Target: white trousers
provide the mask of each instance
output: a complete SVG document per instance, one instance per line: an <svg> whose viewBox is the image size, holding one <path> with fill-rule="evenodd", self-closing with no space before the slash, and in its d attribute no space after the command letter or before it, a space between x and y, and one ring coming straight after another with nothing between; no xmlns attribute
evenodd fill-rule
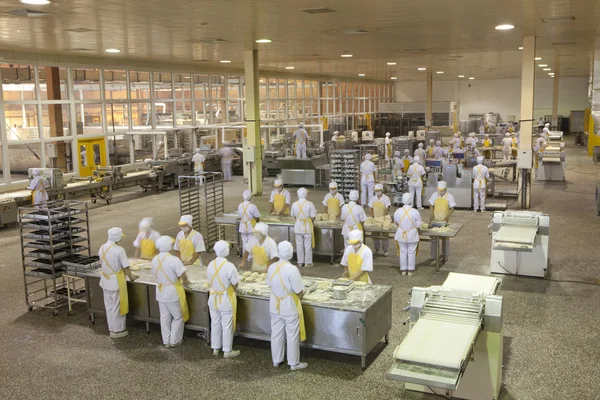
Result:
<svg viewBox="0 0 600 400"><path fill-rule="evenodd" d="M244 250L245 251L248 251L248 260L251 260L252 258L252 252L247 250L248 246L248 244L253 235L252 231L248 233L240 233L241 238L242 242L242 254Z"/></svg>
<svg viewBox="0 0 600 400"><path fill-rule="evenodd" d="M278 365L284 361L284 350L287 339L287 355L288 365L292 366L297 365L300 361L300 355L299 338L300 334L299 319L298 315L284 316L271 313L271 348L273 363Z"/></svg>
<svg viewBox="0 0 600 400"><path fill-rule="evenodd" d="M298 264L313 264L312 238L312 234L295 234L296 238L296 248L297 254Z"/></svg>
<svg viewBox="0 0 600 400"><path fill-rule="evenodd" d="M375 183L376 182L372 181L370 182L366 182L361 184L361 204L363 207L369 204L370 201L373 196Z"/></svg>
<svg viewBox="0 0 600 400"><path fill-rule="evenodd" d="M411 197L412 205L416 204L417 208L422 208L422 190L423 186L421 185L417 186L409 185L409 192ZM416 196L416 203L415 202L415 194Z"/></svg>
<svg viewBox="0 0 600 400"><path fill-rule="evenodd" d="M512 152L511 148L505 149L504 147L502 150L503 158L503 160L510 160L512 156Z"/></svg>
<svg viewBox="0 0 600 400"><path fill-rule="evenodd" d="M232 162L221 162L221 168L223 175L223 179L226 181L230 181L232 178Z"/></svg>
<svg viewBox="0 0 600 400"><path fill-rule="evenodd" d="M478 210L480 207L481 211L485 211L485 210L486 188L482 188L478 189L474 188L473 190L474 202L474 210Z"/></svg>
<svg viewBox="0 0 600 400"><path fill-rule="evenodd" d="M444 257L443 261L445 262L448 260L449 254L449 245L450 241L449 240L445 240L440 246L444 255ZM436 238L432 238L433 240L431 243L431 248L430 253L431 259L435 260L437 256L436 245Z"/></svg>
<svg viewBox="0 0 600 400"><path fill-rule="evenodd" d="M401 271L414 271L416 263L416 253L418 245L418 242L410 243L398 242L400 249L400 267Z"/></svg>
<svg viewBox="0 0 600 400"><path fill-rule="evenodd" d="M209 299L209 308L211 320L211 349L221 349L225 352L229 352L232 351L232 346L234 333L233 330L233 314L232 310L219 310L214 307L214 300ZM213 302L213 306L211 306L211 302Z"/></svg>
<svg viewBox="0 0 600 400"><path fill-rule="evenodd" d="M298 144L296 147L296 155L297 157L306 159L307 157L306 148L306 144Z"/></svg>
<svg viewBox="0 0 600 400"><path fill-rule="evenodd" d="M103 289L103 294L107 321L109 332L119 333L126 330L126 316L120 314L120 301L119 290L114 291L112 290L107 290Z"/></svg>
<svg viewBox="0 0 600 400"><path fill-rule="evenodd" d="M162 334L163 344L168 345L166 344L172 345L177 344L183 340L184 326L183 316L180 303L179 301L169 302L159 302L161 333Z"/></svg>
<svg viewBox="0 0 600 400"><path fill-rule="evenodd" d="M373 239L375 252L376 251L380 249L381 247L385 253L389 251L389 240L385 239ZM373 233L376 235L383 235L383 231L378 233Z"/></svg>

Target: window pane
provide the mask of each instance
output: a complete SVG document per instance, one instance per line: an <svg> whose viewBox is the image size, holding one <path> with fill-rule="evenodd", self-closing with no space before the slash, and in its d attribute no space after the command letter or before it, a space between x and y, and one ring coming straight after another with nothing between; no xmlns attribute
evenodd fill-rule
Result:
<svg viewBox="0 0 600 400"><path fill-rule="evenodd" d="M42 105L42 118L44 138L68 136L69 134L69 106L66 104L52 104L50 105Z"/></svg>
<svg viewBox="0 0 600 400"><path fill-rule="evenodd" d="M74 98L77 100L101 100L100 87L100 70L88 69L74 69L72 73L72 77L74 85Z"/></svg>
<svg viewBox="0 0 600 400"><path fill-rule="evenodd" d="M45 163L45 167L50 168L58 168L65 173L73 172L73 159L71 149L71 140L67 141L45 142L45 154L46 158Z"/></svg>
<svg viewBox="0 0 600 400"><path fill-rule="evenodd" d="M9 141L14 141L35 139L39 139L38 123L37 116L37 105L27 105L5 104L5 122L7 126L7 136Z"/></svg>
<svg viewBox="0 0 600 400"><path fill-rule="evenodd" d="M239 78L237 77L228 77L228 98L231 99L239 99L240 97L240 89Z"/></svg>
<svg viewBox="0 0 600 400"><path fill-rule="evenodd" d="M175 105L176 109L175 111L176 121L176 126L192 126L192 113L191 115L192 101L176 101Z"/></svg>
<svg viewBox="0 0 600 400"><path fill-rule="evenodd" d="M102 134L102 106L99 102L98 104L76 104L76 115L77 133L78 135L85 134L93 134L95 133Z"/></svg>
<svg viewBox="0 0 600 400"><path fill-rule="evenodd" d="M232 100L228 101L228 122L239 122L242 120L241 113L242 113L241 106L242 103L241 100L235 100L231 101Z"/></svg>
<svg viewBox="0 0 600 400"><path fill-rule="evenodd" d="M210 104L210 113L211 123L213 124L226 122L227 117L225 113L226 107L225 101L216 101L212 100Z"/></svg>
<svg viewBox="0 0 600 400"><path fill-rule="evenodd" d="M110 132L125 132L129 130L128 119L128 115L129 109L127 104L121 103L111 103L106 105L107 131Z"/></svg>
<svg viewBox="0 0 600 400"><path fill-rule="evenodd" d="M35 87L35 83L33 66L27 65L16 65L0 64L0 68L2 68L2 78L4 94L3 95L4 100L36 100Z"/></svg>
<svg viewBox="0 0 600 400"><path fill-rule="evenodd" d="M154 94L155 100L171 99L173 98L172 87L172 78L171 73L161 73L153 72L154 86Z"/></svg>
<svg viewBox="0 0 600 400"><path fill-rule="evenodd" d="M288 88L288 98L291 99L295 99L297 95L296 92L296 81L294 80L288 80L287 86Z"/></svg>
<svg viewBox="0 0 600 400"><path fill-rule="evenodd" d="M130 95L132 100L140 99L143 100L149 100L151 96L150 95L150 72L129 71L130 89Z"/></svg>
<svg viewBox="0 0 600 400"><path fill-rule="evenodd" d="M195 103L196 125L205 125L209 123L208 120L208 116L207 112L209 107L209 103L204 100L200 100L202 101L196 101Z"/></svg>
<svg viewBox="0 0 600 400"><path fill-rule="evenodd" d="M191 89L190 74L183 74L176 73L174 76L175 98L178 99L192 99Z"/></svg>
<svg viewBox="0 0 600 400"><path fill-rule="evenodd" d="M194 86L195 98L196 100L208 98L208 85L209 79L207 75L194 75Z"/></svg>
<svg viewBox="0 0 600 400"><path fill-rule="evenodd" d="M51 67L38 67L39 80L40 86L40 96L42 100L68 100L67 83L67 68Z"/></svg>
<svg viewBox="0 0 600 400"><path fill-rule="evenodd" d="M108 139L109 155L110 165L122 165L130 163L129 144L129 137L126 135L117 135L113 136L109 136Z"/></svg>
<svg viewBox="0 0 600 400"><path fill-rule="evenodd" d="M156 116L156 124L157 128L173 128L173 116L174 118L173 112L174 102L155 102Z"/></svg>
<svg viewBox="0 0 600 400"><path fill-rule="evenodd" d="M212 99L225 99L225 89L224 82L225 78L222 76L210 76L211 89L210 87Z"/></svg>
<svg viewBox="0 0 600 400"><path fill-rule="evenodd" d="M132 126L133 130L147 129L151 129L152 125L151 114L151 103L147 102L139 103L131 103Z"/></svg>
<svg viewBox="0 0 600 400"><path fill-rule="evenodd" d="M10 145L8 148L11 173L11 181L26 180L28 179L28 168L39 168L42 166L41 157L41 146L40 142L35 144Z"/></svg>
<svg viewBox="0 0 600 400"><path fill-rule="evenodd" d="M126 75L126 70L103 70L104 81L105 91L105 96L106 100L127 100Z"/></svg>

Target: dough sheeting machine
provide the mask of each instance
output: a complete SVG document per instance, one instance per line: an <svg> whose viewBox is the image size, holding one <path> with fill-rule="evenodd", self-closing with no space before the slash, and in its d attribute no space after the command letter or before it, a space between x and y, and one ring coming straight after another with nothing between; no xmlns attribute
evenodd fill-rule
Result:
<svg viewBox="0 0 600 400"><path fill-rule="evenodd" d="M394 363L386 375L387 379L403 381L407 390L438 394L450 398L455 398L479 400L484 399L497 399L502 383L502 363L503 329L502 297L496 294L501 282L500 278L450 273L443 285L426 288L413 287L410 308L410 330L404 340L394 351Z"/></svg>

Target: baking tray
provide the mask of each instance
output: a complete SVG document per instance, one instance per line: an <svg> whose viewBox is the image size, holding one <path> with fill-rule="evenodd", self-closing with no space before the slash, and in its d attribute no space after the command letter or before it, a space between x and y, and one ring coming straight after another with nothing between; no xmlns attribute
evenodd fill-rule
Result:
<svg viewBox="0 0 600 400"><path fill-rule="evenodd" d="M23 247L44 250L57 250L66 247L70 245L70 240L54 240L52 244L47 241L38 240L40 241L35 241L26 243Z"/></svg>
<svg viewBox="0 0 600 400"><path fill-rule="evenodd" d="M47 278L52 278L52 273L47 270L43 269L34 269L25 272L26 277L27 276L31 276ZM62 276L64 271L60 270L60 271L55 270L54 275L57 278Z"/></svg>
<svg viewBox="0 0 600 400"><path fill-rule="evenodd" d="M88 257L77 254L75 254L62 260L62 264L69 268L79 268L90 269L88 268L97 269L101 265L99 257L96 256Z"/></svg>
<svg viewBox="0 0 600 400"><path fill-rule="evenodd" d="M29 252L24 256L28 257L32 257L44 259L48 260L62 258L66 256L70 255L70 249L62 249L64 250L54 252L47 250L37 250ZM80 246L73 246L73 251L76 251L75 248Z"/></svg>
<svg viewBox="0 0 600 400"><path fill-rule="evenodd" d="M60 268L62 264L61 263L60 261L53 264L52 263L51 261L43 259L33 259L35 260L30 260L25 263L25 266L28 267L32 268L53 269Z"/></svg>

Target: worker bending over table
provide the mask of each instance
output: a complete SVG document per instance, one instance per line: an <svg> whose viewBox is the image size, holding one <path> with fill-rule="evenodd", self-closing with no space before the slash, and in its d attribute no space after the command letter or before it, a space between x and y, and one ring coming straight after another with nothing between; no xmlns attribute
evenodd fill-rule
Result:
<svg viewBox="0 0 600 400"><path fill-rule="evenodd" d="M349 194L350 202L342 207L341 216L341 220L343 221L342 234L344 238L344 247L348 246L348 235L353 230L363 230L362 224L367 220L367 217L363 207L357 204L359 197L358 191L352 189Z"/></svg>
<svg viewBox="0 0 600 400"><path fill-rule="evenodd" d="M295 224L294 229L296 240L296 249L297 253L298 267L313 267L313 257L312 250L315 246L314 225L314 220L318 214L314 204L306 199L308 192L304 187L297 190L298 201L294 202L291 209L291 214L295 219Z"/></svg>
<svg viewBox="0 0 600 400"><path fill-rule="evenodd" d="M275 189L272 191L271 196L269 201L271 205L270 213L278 215L289 215L290 213L291 196L288 190L283 188L283 183L281 179L276 179L274 183Z"/></svg>
<svg viewBox="0 0 600 400"><path fill-rule="evenodd" d="M386 216L389 212L389 208L391 207L391 202L388 196L383 193L383 185L379 183L375 185L375 196L370 200L369 206L371 210L371 214L373 218L377 218ZM382 250L382 254L386 257L388 256L389 246L389 239L374 239L374 253L378 255L380 247ZM381 235L384 233L373 233L376 235Z"/></svg>
<svg viewBox="0 0 600 400"><path fill-rule="evenodd" d="M275 262L277 255L277 245L275 241L268 236L268 225L259 221L253 229L253 237L249 240L248 245L245 249L239 267L244 268L247 260L252 260L252 271L263 273L267 271L268 266Z"/></svg>
<svg viewBox="0 0 600 400"><path fill-rule="evenodd" d="M135 258L139 258L147 260L152 260L158 253L155 243L161 237L160 233L153 229L153 219L148 217L142 219L139 224L139 232L133 244L136 249L135 252Z"/></svg>
<svg viewBox="0 0 600 400"><path fill-rule="evenodd" d="M416 256L419 243L419 234L418 230L421 226L422 222L421 217L418 211L412 207L412 195L409 193L404 193L402 197L403 207L396 210L394 217L394 221L398 227L395 238L399 245L400 267L402 275L412 276L412 272L415 270L416 262Z"/></svg>
<svg viewBox="0 0 600 400"><path fill-rule="evenodd" d="M359 230L354 230L349 233L348 245L345 250L342 258L341 265L345 267L344 270L343 277L355 281L360 281L370 283L372 283L368 273L373 271L373 254L370 248L363 243L363 231Z"/></svg>
<svg viewBox="0 0 600 400"><path fill-rule="evenodd" d="M325 207L325 211L330 217L333 216L337 219L339 219L341 214L341 207L345 204L345 200L343 196L337 191L338 187L336 182L332 181L329 185L329 193L326 194L322 203Z"/></svg>
<svg viewBox="0 0 600 400"><path fill-rule="evenodd" d="M431 207L431 221L444 222L449 223L449 220L456 206L455 200L452 194L447 191L447 182L443 181L439 181L437 187L437 192L432 194L429 200ZM444 255L443 263L447 261L449 256L449 241L445 239L442 251ZM432 241L431 250L431 259L435 260L438 256L436 247Z"/></svg>
<svg viewBox="0 0 600 400"><path fill-rule="evenodd" d="M251 190L245 190L243 193L243 197L244 201L238 206L238 214L240 221L238 230L242 241L242 250L246 248L250 239L252 236L253 229L257 222L259 222L261 215L256 205L251 202L253 196Z"/></svg>
<svg viewBox="0 0 600 400"><path fill-rule="evenodd" d="M180 258L184 265L203 265L200 255L201 252L206 252L204 241L201 233L193 229L193 216L189 215L183 215L178 224L181 230L178 234L175 241L174 248L176 256Z"/></svg>

